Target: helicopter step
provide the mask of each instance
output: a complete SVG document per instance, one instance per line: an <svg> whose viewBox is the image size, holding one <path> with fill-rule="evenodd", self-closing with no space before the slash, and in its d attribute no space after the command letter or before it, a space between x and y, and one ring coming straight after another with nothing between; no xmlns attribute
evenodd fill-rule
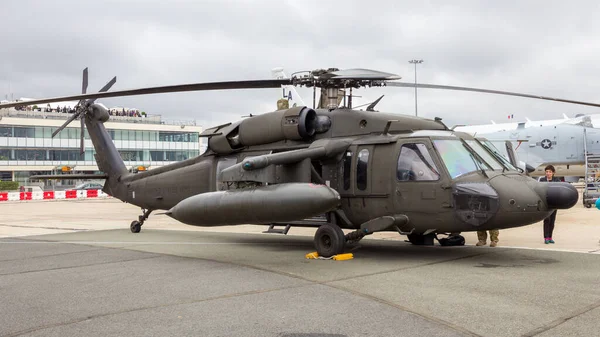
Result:
<svg viewBox="0 0 600 337"><path fill-rule="evenodd" d="M292 226L301 227L317 227L325 223L329 223L325 214L321 214L323 215L318 215L313 217L300 220L284 222L271 223L268 230L261 232L264 233L287 234L289 230ZM275 226L285 226L285 229L276 229Z"/></svg>
<svg viewBox="0 0 600 337"><path fill-rule="evenodd" d="M261 232L263 233L267 233L280 234L287 235L288 232L292 225L288 224L289 225L286 225L284 229L277 229L275 228L276 224L271 224L268 230Z"/></svg>

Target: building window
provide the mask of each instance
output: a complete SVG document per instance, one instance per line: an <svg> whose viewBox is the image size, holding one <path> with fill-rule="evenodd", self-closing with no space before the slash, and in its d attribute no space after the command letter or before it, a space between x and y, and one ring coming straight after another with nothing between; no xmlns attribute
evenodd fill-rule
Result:
<svg viewBox="0 0 600 337"><path fill-rule="evenodd" d="M368 164L369 156L369 149L362 149L359 153L357 159L357 173L356 178L357 188L364 191L367 187Z"/></svg>
<svg viewBox="0 0 600 337"><path fill-rule="evenodd" d="M11 150L9 149L0 149L0 161L12 160L11 159Z"/></svg>
<svg viewBox="0 0 600 337"><path fill-rule="evenodd" d="M14 127L14 137L27 138L34 138L35 134L35 128L31 127Z"/></svg>
<svg viewBox="0 0 600 337"><path fill-rule="evenodd" d="M142 161L143 159L143 151L136 151L120 150L119 152L123 161Z"/></svg>
<svg viewBox="0 0 600 337"><path fill-rule="evenodd" d="M0 171L0 181L12 181L13 173L10 171Z"/></svg>
<svg viewBox="0 0 600 337"><path fill-rule="evenodd" d="M429 152L424 144L417 143L415 144L406 144L402 145L397 166L397 179L400 181L434 181L439 180L440 176L439 171L432 159Z"/></svg>
<svg viewBox="0 0 600 337"><path fill-rule="evenodd" d="M13 135L13 128L11 127L0 127L0 137L12 137Z"/></svg>
<svg viewBox="0 0 600 337"><path fill-rule="evenodd" d="M46 150L36 149L15 149L14 151L16 159L17 160L29 160L34 161L36 160L41 161L46 160Z"/></svg>
<svg viewBox="0 0 600 337"><path fill-rule="evenodd" d="M164 151L150 151L151 161L164 161Z"/></svg>

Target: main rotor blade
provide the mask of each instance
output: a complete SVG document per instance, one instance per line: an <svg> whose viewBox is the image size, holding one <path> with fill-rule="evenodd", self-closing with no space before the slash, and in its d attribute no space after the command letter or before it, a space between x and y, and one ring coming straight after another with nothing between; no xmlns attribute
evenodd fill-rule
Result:
<svg viewBox="0 0 600 337"><path fill-rule="evenodd" d="M56 130L52 133L52 138L54 137L61 131L79 115L80 114L76 112L71 115L67 121Z"/></svg>
<svg viewBox="0 0 600 337"><path fill-rule="evenodd" d="M228 81L224 82L217 82L199 83L178 85L155 87L95 93L89 94L59 97L19 102L15 102L0 104L0 108L4 108L27 105L75 100L86 99L92 99L114 97L165 93L195 91L238 89L249 89L272 88L278 88L282 85L292 85L292 79L271 79L269 80Z"/></svg>
<svg viewBox="0 0 600 337"><path fill-rule="evenodd" d="M88 68L86 67L83 71L82 89L82 94L86 94L87 89L88 85Z"/></svg>
<svg viewBox="0 0 600 337"><path fill-rule="evenodd" d="M320 76L320 78L346 79L371 80L392 80L401 79L400 75L368 69L357 68L359 69L349 69L334 71Z"/></svg>
<svg viewBox="0 0 600 337"><path fill-rule="evenodd" d="M441 89L450 90L466 91L496 94L514 96L546 100L590 106L596 107L600 107L600 104L578 101L535 95L503 91L483 89L464 87L442 85L424 84L419 84L419 83L415 85L418 88ZM396 82L387 82L385 86L400 87L409 87L414 88L415 84L414 83Z"/></svg>

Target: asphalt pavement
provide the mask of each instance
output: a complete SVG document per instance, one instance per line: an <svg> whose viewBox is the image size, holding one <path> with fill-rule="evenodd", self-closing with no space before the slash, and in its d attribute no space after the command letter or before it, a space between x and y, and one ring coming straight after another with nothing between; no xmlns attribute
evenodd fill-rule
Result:
<svg viewBox="0 0 600 337"><path fill-rule="evenodd" d="M353 251L354 259L345 261L307 260L304 255L314 249L310 236L148 229L133 235L127 228L0 239L0 335L5 336L154 336L177 335L212 336L585 336L597 335L600 328L599 254L509 248L416 246L397 240L365 240Z"/></svg>

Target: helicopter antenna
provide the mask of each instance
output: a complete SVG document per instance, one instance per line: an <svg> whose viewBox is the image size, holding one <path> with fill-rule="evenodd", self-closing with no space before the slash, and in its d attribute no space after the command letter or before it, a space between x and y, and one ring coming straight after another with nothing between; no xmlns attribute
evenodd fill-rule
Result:
<svg viewBox="0 0 600 337"><path fill-rule="evenodd" d="M369 105L366 109L368 111L375 111L374 109L375 107L381 100L384 96L385 95L382 95L376 100L370 104Z"/></svg>

